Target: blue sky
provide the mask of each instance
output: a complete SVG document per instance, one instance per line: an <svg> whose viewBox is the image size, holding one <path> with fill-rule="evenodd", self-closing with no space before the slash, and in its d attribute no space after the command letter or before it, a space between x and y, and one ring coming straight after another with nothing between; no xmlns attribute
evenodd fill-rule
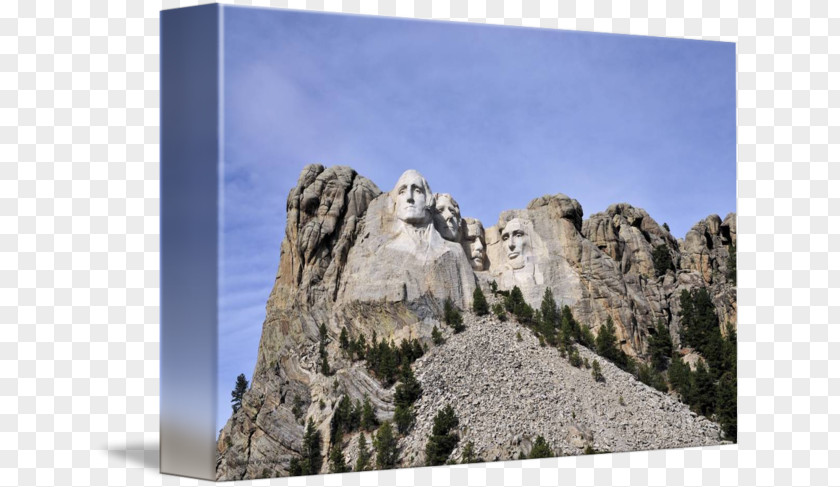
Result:
<svg viewBox="0 0 840 487"><path fill-rule="evenodd" d="M730 43L342 15L255 8L224 7L224 208L218 427L230 416L229 393L239 372L251 379L268 296L279 261L280 244L284 235L286 197L305 164L349 165L387 191L405 169L415 168L428 178L433 191L453 193L464 216L476 217L490 227L504 209L524 208L531 199L546 194L564 193L580 201L586 217L620 201L644 208L657 222L667 222L677 238L705 216L736 211L735 45Z"/></svg>

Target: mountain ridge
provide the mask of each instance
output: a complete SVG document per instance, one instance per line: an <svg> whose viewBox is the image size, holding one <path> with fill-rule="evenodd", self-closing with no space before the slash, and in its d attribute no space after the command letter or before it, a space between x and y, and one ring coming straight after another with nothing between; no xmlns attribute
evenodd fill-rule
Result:
<svg viewBox="0 0 840 487"><path fill-rule="evenodd" d="M323 434L326 451L330 421L343 394L356 401L368 397L381 421L393 418L393 387L384 387L362 364L345 358L337 340L343 329L353 338L374 335L394 341L417 340L435 352L431 330L442 329L443 299L452 299L460 309L467 310L477 287L489 294L492 282L507 290L519 286L529 304L535 308L547 288L557 297L558 304L571 306L575 319L595 332L609 319L615 323L621 349L631 357L645 358L648 337L658 321L664 322L676 344L680 338L679 296L682 290L709 289L721 324L737 322L735 286L727 280L729 249L737 239L734 213L722 220L716 214L699 221L683 239L676 239L642 210L625 203L616 204L584 220L579 202L562 194L534 198L525 209L503 211L497 223L486 229L459 215L452 196L433 194L427 181L408 171L388 194L349 167L312 165L305 167L287 200L287 221L275 283L268 300L255 370L239 411L233 414L218 436L217 480L289 475L289 462L301 454L306 421L311 420ZM406 203L401 186L424 194L425 213L409 214L416 202ZM654 248L664 245L670 257L670 269L657 276ZM419 402L418 422L410 435L428 430L430 419L423 409L425 395ZM621 445L593 432L590 444L623 452ZM334 374L325 376L320 369L320 342ZM422 356L414 366L423 387L428 359ZM419 440L401 439L403 450L417 454ZM558 436L553 440L571 454L577 453ZM449 220L439 216L457 212L458 228ZM487 327L489 318L479 324L469 316L467 326ZM632 448L669 447L663 442L648 446L636 444ZM714 428L695 433L705 441ZM506 458L501 449L492 458ZM322 324L327 338L319 335ZM403 457L403 465L415 464Z"/></svg>

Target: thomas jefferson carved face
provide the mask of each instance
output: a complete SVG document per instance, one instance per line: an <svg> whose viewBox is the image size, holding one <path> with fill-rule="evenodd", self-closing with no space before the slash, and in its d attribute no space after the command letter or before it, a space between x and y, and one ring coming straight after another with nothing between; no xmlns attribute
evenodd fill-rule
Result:
<svg viewBox="0 0 840 487"><path fill-rule="evenodd" d="M435 226L443 238L447 240L457 242L459 241L461 225L461 216L459 206L450 194L435 193L435 213L434 218Z"/></svg>
<svg viewBox="0 0 840 487"><path fill-rule="evenodd" d="M484 229L480 221L471 218L469 219L464 219L464 223L462 233L462 245L469 259L473 269L479 271L484 270L486 253L485 248Z"/></svg>
<svg viewBox="0 0 840 487"><path fill-rule="evenodd" d="M391 197L395 204L396 217L400 220L411 225L420 226L429 223L431 216L431 209L434 205L434 199L427 181L420 173L414 170L407 170L401 176L391 193Z"/></svg>
<svg viewBox="0 0 840 487"><path fill-rule="evenodd" d="M526 254L530 251L526 236L524 222L518 218L514 218L506 224L501 234L504 249L507 252L508 262L512 269L519 269L524 267Z"/></svg>

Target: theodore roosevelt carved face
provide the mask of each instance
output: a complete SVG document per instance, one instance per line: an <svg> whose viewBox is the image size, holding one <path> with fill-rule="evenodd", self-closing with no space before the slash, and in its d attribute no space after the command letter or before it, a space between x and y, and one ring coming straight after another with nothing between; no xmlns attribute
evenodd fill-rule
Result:
<svg viewBox="0 0 840 487"><path fill-rule="evenodd" d="M450 241L458 242L460 238L461 222L461 215L459 206L450 194L442 193L435 193L435 212L434 217L435 227L443 238Z"/></svg>
<svg viewBox="0 0 840 487"><path fill-rule="evenodd" d="M472 218L464 218L461 232L462 236L462 245L473 269L479 271L484 270L486 255L485 247L484 228L480 221Z"/></svg>
<svg viewBox="0 0 840 487"><path fill-rule="evenodd" d="M431 219L431 210L434 206L434 198L427 181L417 170L407 170L401 176L391 193L391 197L395 204L396 217L405 223L416 226L421 226L429 223Z"/></svg>

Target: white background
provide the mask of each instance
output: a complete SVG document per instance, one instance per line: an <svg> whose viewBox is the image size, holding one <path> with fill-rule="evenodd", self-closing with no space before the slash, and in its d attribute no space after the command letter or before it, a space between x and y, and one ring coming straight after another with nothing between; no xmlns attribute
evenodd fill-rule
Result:
<svg viewBox="0 0 840 487"><path fill-rule="evenodd" d="M157 473L159 406L159 134L159 9L194 5L190 2L55 2L25 0L0 2L0 485L191 485L207 483ZM840 299L840 235L830 231L840 225L840 39L840 5L836 2L640 2L482 2L312 1L242 2L238 4L727 41L737 42L738 61L739 445L733 446L644 452L255 481L256 485L780 485L840 485L840 379L838 375Z"/></svg>

